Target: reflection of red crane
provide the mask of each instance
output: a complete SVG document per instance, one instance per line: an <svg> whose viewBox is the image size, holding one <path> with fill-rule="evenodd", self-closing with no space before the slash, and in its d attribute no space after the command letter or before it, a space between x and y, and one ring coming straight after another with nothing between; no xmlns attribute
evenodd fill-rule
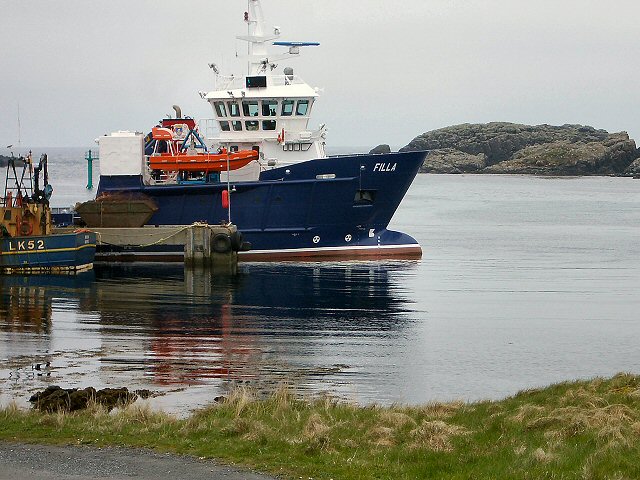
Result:
<svg viewBox="0 0 640 480"><path fill-rule="evenodd" d="M233 331L236 324L232 317L230 304L223 304L221 308L220 324L221 328L221 335L198 336L189 334L163 335L162 328L158 329L157 333L152 340L151 350L154 354L154 361L151 368L155 383L165 386L172 385L182 385L205 384L205 379L218 378L228 379L241 377L238 366L244 365L255 350L251 345L252 341L248 336L237 336ZM209 348L216 344L219 348Z"/></svg>

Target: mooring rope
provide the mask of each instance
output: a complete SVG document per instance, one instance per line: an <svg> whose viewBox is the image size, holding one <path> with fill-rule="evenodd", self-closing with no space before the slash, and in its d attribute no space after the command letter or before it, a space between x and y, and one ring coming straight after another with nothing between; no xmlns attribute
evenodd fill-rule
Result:
<svg viewBox="0 0 640 480"><path fill-rule="evenodd" d="M151 247L162 243L176 236L185 231L195 227L207 228L212 231L214 231L214 227L218 227L220 226L224 227L229 228L231 224L211 225L201 222L194 222L193 224L183 227L169 235L151 243L145 244L126 244L129 246L133 246L142 248ZM99 244L111 246L122 246L103 241L101 232L96 231L97 239Z"/></svg>

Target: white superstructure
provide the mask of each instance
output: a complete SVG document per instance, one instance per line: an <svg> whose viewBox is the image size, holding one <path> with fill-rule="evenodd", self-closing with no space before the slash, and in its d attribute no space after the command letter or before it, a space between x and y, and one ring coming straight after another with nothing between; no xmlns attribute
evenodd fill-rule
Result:
<svg viewBox="0 0 640 480"><path fill-rule="evenodd" d="M277 42L281 31L276 27L267 33L260 0L248 0L248 9L245 13L245 21L248 26L248 34L236 38L248 42L247 63L247 73L240 76L224 76L219 74L216 65L211 65L216 73L216 90L202 94L214 110L215 118L200 126L201 132L206 131L208 143L231 151L253 149L260 151L260 158L245 167L231 172L231 179L235 181L256 180L262 170L294 164L298 162L326 157L325 148L326 129L324 125L314 130L309 130L309 120L318 92L293 73L293 68L287 67L280 73L274 73L277 66L275 62L298 55L301 47L319 45L315 43L299 42ZM287 53L276 55L268 54L268 45L289 48ZM219 134L214 136L210 135L213 125Z"/></svg>

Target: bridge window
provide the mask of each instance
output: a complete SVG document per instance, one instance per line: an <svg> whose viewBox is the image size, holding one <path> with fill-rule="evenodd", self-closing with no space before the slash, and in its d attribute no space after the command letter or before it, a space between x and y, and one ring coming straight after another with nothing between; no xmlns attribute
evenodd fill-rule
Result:
<svg viewBox="0 0 640 480"><path fill-rule="evenodd" d="M259 128L259 122L257 121L247 121L245 122L246 130L249 131L257 131Z"/></svg>
<svg viewBox="0 0 640 480"><path fill-rule="evenodd" d="M256 101L244 101L242 102L243 106L243 112L245 117L247 117L258 116L259 112L258 102Z"/></svg>
<svg viewBox="0 0 640 480"><path fill-rule="evenodd" d="M262 126L263 130L266 130L271 131L276 129L276 121L274 120L265 120L262 122Z"/></svg>
<svg viewBox="0 0 640 480"><path fill-rule="evenodd" d="M304 142L306 143L287 143L282 147L284 152L285 151L302 151L306 152L307 151L311 148L312 144L313 143L308 143Z"/></svg>
<svg viewBox="0 0 640 480"><path fill-rule="evenodd" d="M302 116L306 115L308 110L309 104L309 100L299 100L297 105L296 114L297 115Z"/></svg>
<svg viewBox="0 0 640 480"><path fill-rule="evenodd" d="M283 100L282 105L282 116L292 116L294 108L294 100Z"/></svg>
<svg viewBox="0 0 640 480"><path fill-rule="evenodd" d="M240 121L233 121L232 124L233 130L236 131L242 131L242 122Z"/></svg>
<svg viewBox="0 0 640 480"><path fill-rule="evenodd" d="M228 121L221 121L219 122L221 131L230 131L230 126Z"/></svg>
<svg viewBox="0 0 640 480"><path fill-rule="evenodd" d="M237 102L228 102L228 107L230 116L233 117L239 117L240 115L240 111L239 106Z"/></svg>
<svg viewBox="0 0 640 480"><path fill-rule="evenodd" d="M277 115L277 111L278 101L276 100L266 100L262 101L262 116L275 116Z"/></svg>
<svg viewBox="0 0 640 480"><path fill-rule="evenodd" d="M225 103L220 101L214 103L215 109L218 116L218 117L223 118L227 116Z"/></svg>

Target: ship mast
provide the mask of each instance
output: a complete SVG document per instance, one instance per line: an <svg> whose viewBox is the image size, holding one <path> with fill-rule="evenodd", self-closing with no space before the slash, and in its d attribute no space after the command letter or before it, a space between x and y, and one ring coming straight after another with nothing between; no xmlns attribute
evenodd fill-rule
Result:
<svg viewBox="0 0 640 480"><path fill-rule="evenodd" d="M21 130L20 111L20 105L18 101L17 108L17 118L18 138L18 149L22 148L21 147Z"/></svg>
<svg viewBox="0 0 640 480"><path fill-rule="evenodd" d="M244 15L244 19L247 24L248 32L247 36L238 36L237 39L248 42L248 58L247 75L265 74L274 69L276 64L271 63L268 56L266 43L280 37L280 30L276 26L272 34L266 34L265 22L260 0L248 0L248 8ZM285 57L271 59L278 60Z"/></svg>
<svg viewBox="0 0 640 480"><path fill-rule="evenodd" d="M315 46L320 44L316 42L272 42L273 46L286 47L289 49L287 53L274 55L269 55L267 47L267 43L280 38L280 31L279 27L273 27L272 33L267 33L267 30L260 0L248 0L248 6L247 10L244 14L244 20L247 24L247 36L236 36L237 39L248 42L247 57L248 61L247 72L247 76L268 75L278 66L275 62L300 55L300 47Z"/></svg>

